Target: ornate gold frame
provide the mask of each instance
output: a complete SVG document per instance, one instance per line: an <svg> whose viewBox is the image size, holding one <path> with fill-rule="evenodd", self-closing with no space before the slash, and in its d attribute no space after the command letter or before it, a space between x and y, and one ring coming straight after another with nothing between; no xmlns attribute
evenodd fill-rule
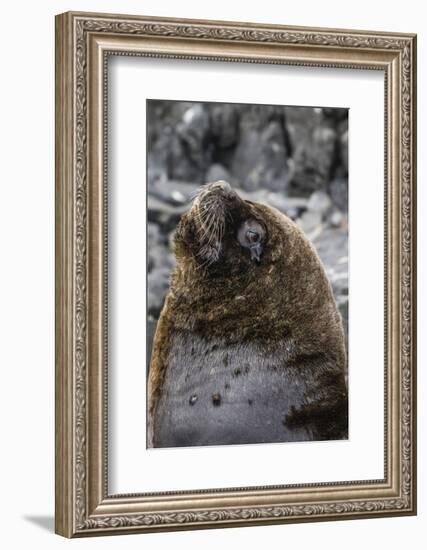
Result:
<svg viewBox="0 0 427 550"><path fill-rule="evenodd" d="M201 21L67 12L56 17L56 514L56 532L66 537L139 532L416 514L416 427L415 420L416 300L415 135L416 83L416 36L408 34L288 27L229 22ZM289 486L130 495L108 495L106 477L106 291L104 283L105 251L105 177L106 57L111 54L183 58L328 67L364 68L385 71L386 253L386 276L385 453L385 478L381 480Z"/></svg>

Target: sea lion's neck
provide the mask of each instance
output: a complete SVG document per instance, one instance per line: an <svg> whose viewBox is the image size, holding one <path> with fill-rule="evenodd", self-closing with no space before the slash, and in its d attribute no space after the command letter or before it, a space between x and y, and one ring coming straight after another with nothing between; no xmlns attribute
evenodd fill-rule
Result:
<svg viewBox="0 0 427 550"><path fill-rule="evenodd" d="M165 313L173 322L174 327L180 330L189 331L203 335L226 337L231 341L240 340L244 337L268 337L271 323L271 312L274 308L283 311L278 302L281 298L277 292L273 293L265 276L260 279L264 282L262 286L255 278L248 276L236 277L232 279L225 277L212 277L201 275L189 274L178 268L172 278L171 286L164 309ZM285 333L286 316L282 316L281 331Z"/></svg>

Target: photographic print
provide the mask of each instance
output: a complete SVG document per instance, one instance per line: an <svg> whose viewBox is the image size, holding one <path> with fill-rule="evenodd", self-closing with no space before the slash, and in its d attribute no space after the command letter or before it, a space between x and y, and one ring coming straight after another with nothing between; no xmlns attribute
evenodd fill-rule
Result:
<svg viewBox="0 0 427 550"><path fill-rule="evenodd" d="M56 16L56 209L55 532L66 537L76 537L416 515L416 38L415 34L75 12Z"/></svg>
<svg viewBox="0 0 427 550"><path fill-rule="evenodd" d="M334 440L348 439L348 110L343 108L147 100L147 180L148 184L147 277L148 338L147 445L154 448Z"/></svg>

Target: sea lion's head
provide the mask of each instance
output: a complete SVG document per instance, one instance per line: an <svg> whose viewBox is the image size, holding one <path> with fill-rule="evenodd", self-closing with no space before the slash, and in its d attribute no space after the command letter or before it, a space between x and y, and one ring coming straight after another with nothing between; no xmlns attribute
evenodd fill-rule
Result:
<svg viewBox="0 0 427 550"><path fill-rule="evenodd" d="M268 211L270 207L242 199L225 180L204 185L194 200L191 209L183 216L178 226L175 237L175 251L178 262L182 261L193 265L212 276L217 275L236 275L255 270L271 261L271 245L275 238L274 224Z"/></svg>
<svg viewBox="0 0 427 550"><path fill-rule="evenodd" d="M203 186L191 207L182 217L175 232L175 254L177 262L172 278L165 311L174 313L172 323L176 326L226 338L260 337L265 342L291 332L296 337L301 330L307 335L307 323L311 323L313 331L312 340L316 342L324 330L317 318L324 309L336 308L327 276L314 248L297 224L280 211L266 204L245 200L223 180ZM323 317L330 320L329 314Z"/></svg>

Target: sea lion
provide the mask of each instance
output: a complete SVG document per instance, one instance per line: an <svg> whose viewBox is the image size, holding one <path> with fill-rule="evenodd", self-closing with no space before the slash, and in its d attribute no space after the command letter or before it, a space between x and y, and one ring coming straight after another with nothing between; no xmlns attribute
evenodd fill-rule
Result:
<svg viewBox="0 0 427 550"><path fill-rule="evenodd" d="M227 182L220 181L204 186L178 224L174 239L176 265L154 339L148 383L148 447L160 447L344 439L348 437L348 402L345 378L346 358L342 321L336 306L329 281L317 253L302 231L291 219L272 207L242 199Z"/></svg>

